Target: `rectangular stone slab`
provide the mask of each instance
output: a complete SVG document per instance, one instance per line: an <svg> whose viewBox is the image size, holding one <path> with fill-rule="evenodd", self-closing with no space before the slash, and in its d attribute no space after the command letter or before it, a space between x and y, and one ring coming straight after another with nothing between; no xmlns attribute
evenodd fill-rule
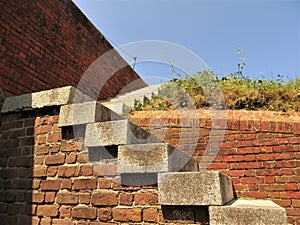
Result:
<svg viewBox="0 0 300 225"><path fill-rule="evenodd" d="M73 102L80 102L91 101L92 98L84 94L75 88L71 86L66 86L64 87L58 88L27 94L17 96L9 97L5 99L1 110L2 113L13 112L29 109L41 108L49 106L59 106L69 104Z"/></svg>
<svg viewBox="0 0 300 225"><path fill-rule="evenodd" d="M269 200L238 200L230 204L223 206L210 206L209 209L210 225L230 225L234 224L245 225L287 225L287 218L285 209L282 207Z"/></svg>
<svg viewBox="0 0 300 225"><path fill-rule="evenodd" d="M67 105L62 106L60 110L59 121L59 127L77 125L90 123L106 121L119 120L123 119L122 117L101 104L100 102L94 101L89 101L91 102L87 102Z"/></svg>
<svg viewBox="0 0 300 225"><path fill-rule="evenodd" d="M122 174L123 173L153 173L175 171L197 171L198 167L197 161L191 156L184 152L174 148L174 147L165 143L152 143L150 144L140 144L119 146L118 151L118 172Z"/></svg>
<svg viewBox="0 0 300 225"><path fill-rule="evenodd" d="M157 142L162 142L141 128L135 125L127 120L119 120L117 121L113 121L93 123L87 124L86 128L85 141L85 146L90 147L102 146L121 145L133 144Z"/></svg>
<svg viewBox="0 0 300 225"><path fill-rule="evenodd" d="M230 201L234 198L232 185L231 178L225 175L220 172L214 171L208 171L206 172L193 172L159 173L158 176L158 191L159 203L162 205L176 205L197 206L222 205Z"/></svg>

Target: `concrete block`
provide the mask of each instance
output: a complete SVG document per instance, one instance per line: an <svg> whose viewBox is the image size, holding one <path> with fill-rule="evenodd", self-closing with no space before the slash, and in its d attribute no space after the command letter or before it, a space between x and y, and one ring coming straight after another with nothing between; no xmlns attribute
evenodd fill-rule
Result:
<svg viewBox="0 0 300 225"><path fill-rule="evenodd" d="M174 171L198 171L198 166L197 161L190 155L180 150L176 149L172 146L165 143L153 143L149 144L143 144L129 145L119 146L118 151L118 172L122 174L123 173L153 173Z"/></svg>
<svg viewBox="0 0 300 225"><path fill-rule="evenodd" d="M85 141L85 146L90 147L102 146L119 145L133 144L157 142L162 142L141 128L133 124L127 120L119 120L115 121L102 122L87 124L86 130Z"/></svg>
<svg viewBox="0 0 300 225"><path fill-rule="evenodd" d="M59 127L77 125L90 123L116 120L120 120L124 118L122 117L96 101L89 101L91 102L87 102L67 105L62 106L60 110L59 121Z"/></svg>
<svg viewBox="0 0 300 225"><path fill-rule="evenodd" d="M210 206L209 209L210 225L287 225L287 218L285 209L281 207L273 202L269 200L238 200L230 204L223 206Z"/></svg>
<svg viewBox="0 0 300 225"><path fill-rule="evenodd" d="M39 92L17 96L9 97L5 99L1 111L2 113L13 112L29 109L41 108L49 106L59 106L73 103L74 102L80 102L91 101L92 99L75 88L71 86L67 86L65 87L57 88Z"/></svg>
<svg viewBox="0 0 300 225"><path fill-rule="evenodd" d="M209 171L205 172L192 172L158 173L158 191L159 203L163 205L176 205L197 206L222 205L230 201L234 198L232 185L231 178L219 172L215 171Z"/></svg>

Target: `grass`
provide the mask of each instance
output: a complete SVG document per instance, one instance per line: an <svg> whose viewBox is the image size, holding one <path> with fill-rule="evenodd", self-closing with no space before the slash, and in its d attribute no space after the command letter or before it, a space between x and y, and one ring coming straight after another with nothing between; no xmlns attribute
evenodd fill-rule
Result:
<svg viewBox="0 0 300 225"><path fill-rule="evenodd" d="M267 110L285 112L300 112L300 77L285 83L279 75L277 80L257 79L252 80L240 73L233 74L219 78L214 75L213 72L206 70L194 76L187 76L183 78L174 78L169 82L163 85L160 89L159 94L144 104L139 102L135 105L133 110L137 111L144 110L163 110L186 109L231 109L236 110L240 109L251 110Z"/></svg>

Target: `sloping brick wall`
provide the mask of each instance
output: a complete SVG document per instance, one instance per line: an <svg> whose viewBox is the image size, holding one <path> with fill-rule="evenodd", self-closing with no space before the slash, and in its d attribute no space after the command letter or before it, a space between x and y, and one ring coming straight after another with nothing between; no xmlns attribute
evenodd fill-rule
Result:
<svg viewBox="0 0 300 225"><path fill-rule="evenodd" d="M149 111L141 112L136 112L129 117L131 121L180 149L189 152L195 156L200 164L206 162L211 156L205 153L206 148L213 153L217 153L212 162L207 168L211 170L220 170L232 178L236 195L240 197L266 199L270 199L286 209L290 224L300 224L300 113L296 113L291 115L283 115L274 112L256 111L228 111L220 113L223 116L216 116L214 122L217 126L212 129L212 124L213 118L211 111L200 110L196 113L170 111L166 112L160 111L153 112Z"/></svg>
<svg viewBox="0 0 300 225"><path fill-rule="evenodd" d="M84 73L93 62L99 57L113 48L105 38L82 13L71 0L52 0L24 1L9 0L0 2L0 85L4 90L7 96L17 95L55 88L69 85L77 87ZM131 68L119 55L116 51L112 51L110 56L106 58L102 63L98 63L82 81L79 89L96 99L104 99L115 96L125 88L126 91L134 90L146 86L140 78ZM133 86L126 86L135 81ZM115 71L114 68L122 68Z"/></svg>

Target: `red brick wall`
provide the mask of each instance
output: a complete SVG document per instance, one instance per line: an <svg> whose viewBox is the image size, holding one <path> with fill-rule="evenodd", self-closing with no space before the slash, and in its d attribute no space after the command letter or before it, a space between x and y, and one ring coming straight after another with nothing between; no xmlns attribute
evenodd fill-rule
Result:
<svg viewBox="0 0 300 225"><path fill-rule="evenodd" d="M113 48L103 36L80 11L71 0L50 0L28 1L6 0L8 1L0 1L0 84L2 86L7 96L23 94L70 85L76 87L85 72L95 59ZM132 82L140 78L114 50L112 54L91 70L90 75L86 76L79 89L95 98L104 99L114 96L125 87ZM144 82L141 79L127 90L136 89L145 86Z"/></svg>
<svg viewBox="0 0 300 225"><path fill-rule="evenodd" d="M209 159L209 155L205 155L205 149L209 148L211 152L218 153L207 169L214 170L220 170L232 178L236 195L241 198L242 197L269 199L286 208L289 221L292 224L300 224L300 113L289 115L282 115L273 112L243 111L226 111L227 121L220 118L213 122L221 127L226 125L226 129L221 129L217 127L211 131L212 121L212 115L210 111L199 110L196 117L191 113L167 112L135 112L130 118L130 120L148 130L153 134L159 136L167 142L185 151L192 152L199 162L204 162Z"/></svg>
<svg viewBox="0 0 300 225"><path fill-rule="evenodd" d="M111 164L93 164L88 161L89 155L82 147L82 141L74 139L73 129L62 129L58 127L58 119L57 110L47 110L34 114L23 113L8 115L3 115L3 121L0 132L0 220L7 225L59 225L63 224L70 225L111 225L124 224L130 222L134 224L155 224L159 223L168 224L173 224L177 222L193 224L204 224L207 219L207 208L191 207L177 208L171 207L163 208L158 204L157 185L124 186L120 185L121 177L116 172L116 159ZM80 137L84 129L76 129L76 137Z"/></svg>

